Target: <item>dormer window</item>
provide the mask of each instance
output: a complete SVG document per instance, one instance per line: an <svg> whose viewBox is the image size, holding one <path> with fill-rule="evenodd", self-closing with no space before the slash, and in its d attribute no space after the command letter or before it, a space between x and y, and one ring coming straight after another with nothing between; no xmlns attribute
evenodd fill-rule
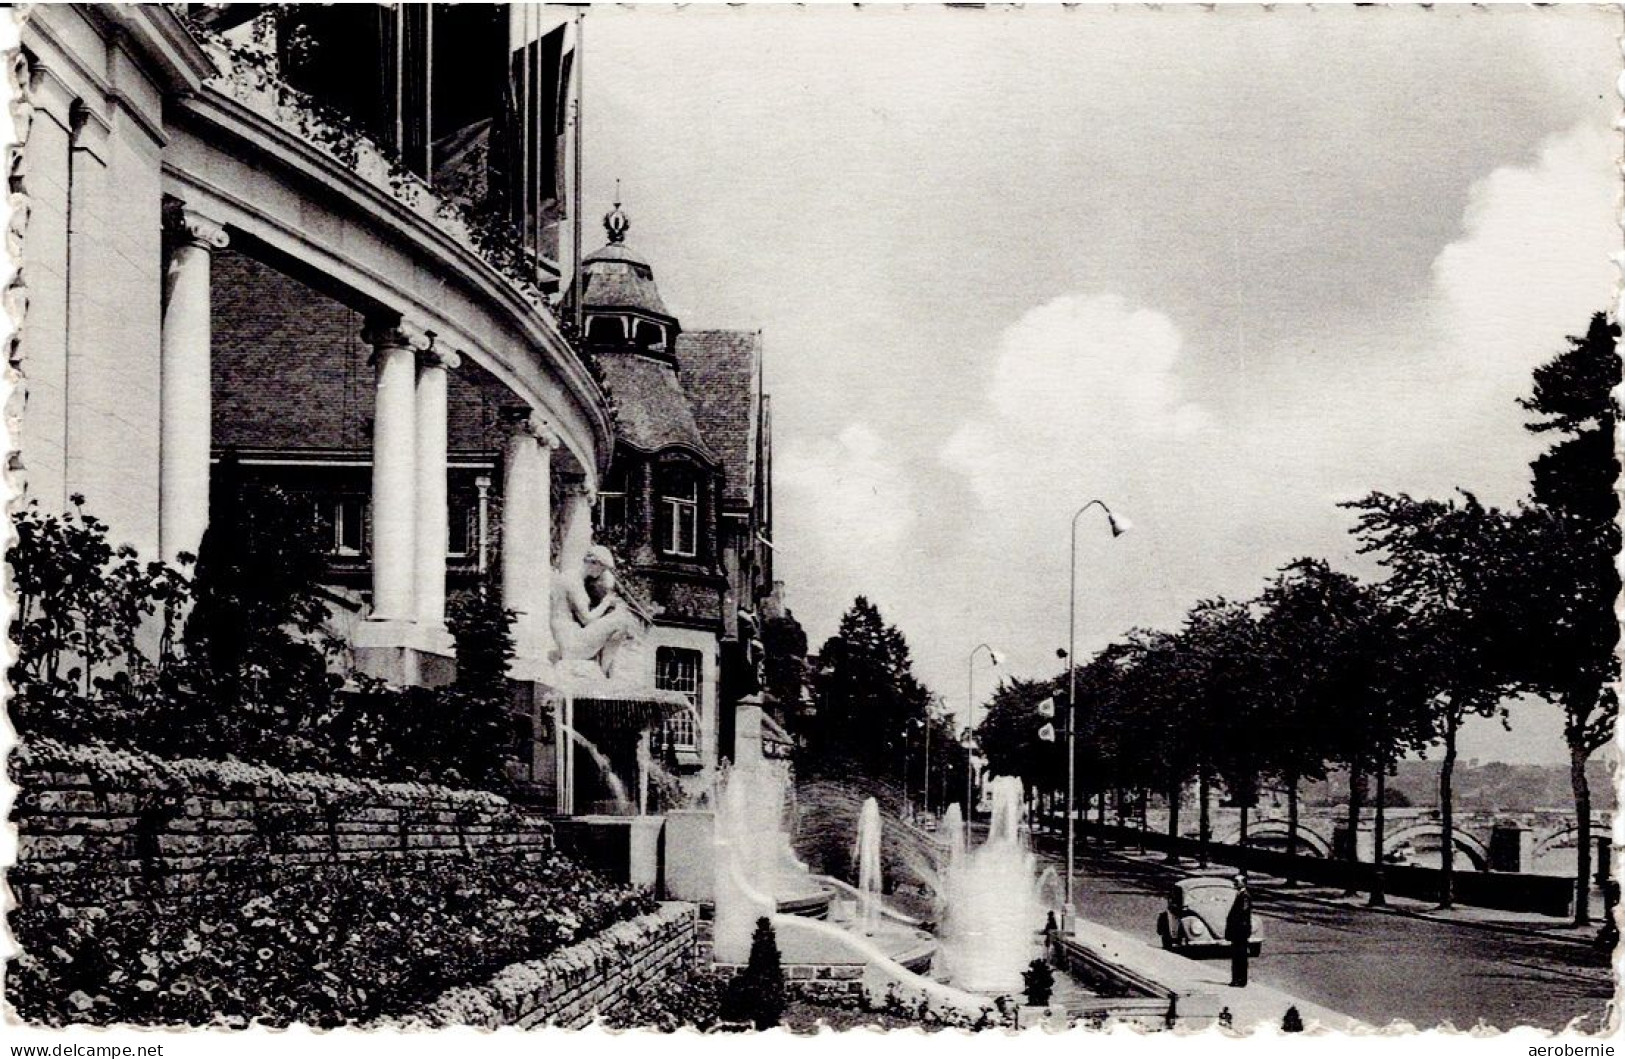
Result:
<svg viewBox="0 0 1625 1059"><path fill-rule="evenodd" d="M594 315L588 318L587 327L587 338L588 342L610 344L624 342L626 338L626 322L624 318L617 316Z"/></svg>
<svg viewBox="0 0 1625 1059"><path fill-rule="evenodd" d="M663 352L665 348L665 330L661 325L648 321L638 321L635 330L635 343L640 348L657 352Z"/></svg>

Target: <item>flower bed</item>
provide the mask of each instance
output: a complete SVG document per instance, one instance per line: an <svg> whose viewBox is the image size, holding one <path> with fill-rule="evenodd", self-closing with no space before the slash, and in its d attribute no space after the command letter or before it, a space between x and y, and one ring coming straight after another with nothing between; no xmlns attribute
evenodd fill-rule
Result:
<svg viewBox="0 0 1625 1059"><path fill-rule="evenodd" d="M10 757L11 774L20 787L28 788L46 773L66 774L85 784L102 784L182 795L202 791L215 796L224 793L255 794L265 792L292 799L397 798L440 802L454 807L495 808L509 804L495 793L420 783L392 783L333 774L287 771L246 762L162 757L140 750L114 747L94 742L76 745L40 738L19 745Z"/></svg>
<svg viewBox="0 0 1625 1059"><path fill-rule="evenodd" d="M557 853L523 856L507 852L314 865L298 878L258 893L243 884L182 903L149 902L111 914L99 906L73 908L46 897L11 913L11 926L23 950L7 974L8 998L25 1020L50 1024L89 1023L280 1025L301 1022L324 1027L406 1014L453 986L482 980L506 965L538 958L656 907L644 891L612 886Z"/></svg>

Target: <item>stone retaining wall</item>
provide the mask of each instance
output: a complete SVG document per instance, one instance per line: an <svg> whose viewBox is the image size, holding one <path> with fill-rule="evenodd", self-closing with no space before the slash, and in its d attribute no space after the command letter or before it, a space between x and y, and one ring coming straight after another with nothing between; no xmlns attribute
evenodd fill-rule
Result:
<svg viewBox="0 0 1625 1059"><path fill-rule="evenodd" d="M484 847L501 847L539 855L553 848L551 826L492 795L416 785L387 785L303 774L290 776L234 763L168 762L141 754L128 776L96 765L51 764L18 767L19 792L11 818L18 829L18 860L7 877L21 905L47 894L66 904L100 904L201 895L230 879L252 876L271 884L313 863L456 853Z"/></svg>
<svg viewBox="0 0 1625 1059"><path fill-rule="evenodd" d="M790 996L816 1002L840 1005L860 1005L864 998L864 964L783 964L787 992ZM698 959L720 976L729 979L745 968L742 964L713 963L713 952L710 940L702 936L698 951Z"/></svg>
<svg viewBox="0 0 1625 1059"><path fill-rule="evenodd" d="M684 902L667 902L655 912L612 926L594 937L541 959L508 966L482 987L461 987L448 991L421 1012L420 1019L434 1025L471 1025L493 1029L512 1024L526 1029L547 1026L580 1028L659 979L696 973L698 907Z"/></svg>

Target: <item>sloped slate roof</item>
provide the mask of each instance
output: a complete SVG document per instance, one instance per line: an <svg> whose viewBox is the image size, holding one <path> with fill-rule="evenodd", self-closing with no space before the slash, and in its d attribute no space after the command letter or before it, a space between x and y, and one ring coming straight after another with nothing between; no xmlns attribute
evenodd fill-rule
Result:
<svg viewBox="0 0 1625 1059"><path fill-rule="evenodd" d="M585 296L583 304L589 308L615 308L638 309L663 316L671 315L664 305L647 260L623 243L611 243L588 255L583 262Z"/></svg>
<svg viewBox="0 0 1625 1059"><path fill-rule="evenodd" d="M711 330L679 333L676 350L680 373L700 431L720 460L725 475L722 500L725 507L748 508L753 504L756 467L759 400L758 381L761 358L761 331Z"/></svg>
<svg viewBox="0 0 1625 1059"><path fill-rule="evenodd" d="M616 408L617 431L622 440L641 451L653 452L675 445L685 445L713 463L717 462L716 450L708 445L674 371L669 365L640 355L625 353L600 354L599 361Z"/></svg>

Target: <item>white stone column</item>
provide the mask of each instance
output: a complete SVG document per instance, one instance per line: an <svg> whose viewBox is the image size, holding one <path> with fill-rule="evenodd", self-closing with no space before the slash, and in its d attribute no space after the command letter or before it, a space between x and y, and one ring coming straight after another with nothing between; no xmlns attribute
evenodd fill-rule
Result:
<svg viewBox="0 0 1625 1059"><path fill-rule="evenodd" d="M369 324L365 339L374 346L373 362L377 373L373 433L371 515L373 595L371 621L410 623L415 617L413 564L416 558L416 394L417 354L428 348L427 337L397 321L383 324Z"/></svg>
<svg viewBox="0 0 1625 1059"><path fill-rule="evenodd" d="M448 544L447 421L448 372L461 364L457 354L431 348L418 356L416 399L416 516L415 535L416 557L414 565L416 619L420 632L431 638L443 637L445 629L446 557Z"/></svg>
<svg viewBox="0 0 1625 1059"><path fill-rule="evenodd" d="M536 550L531 558L535 566L537 583L533 586L536 612L540 616L535 625L537 651L541 658L550 658L556 645L551 626L551 595L554 582L553 567L552 455L561 443L560 436L543 421L539 421L537 434L539 463L537 470L536 499L531 515L539 529Z"/></svg>
<svg viewBox="0 0 1625 1059"><path fill-rule="evenodd" d="M196 556L208 522L211 437L211 357L210 270L212 253L229 243L223 226L177 204L165 219L175 243L167 261L162 322L160 375L160 549L163 560L173 563L182 552Z"/></svg>
<svg viewBox="0 0 1625 1059"><path fill-rule="evenodd" d="M582 563L587 550L594 542L592 511L595 501L595 493L585 480L577 479L566 484L559 514L560 532L560 552L554 567L562 577L581 577Z"/></svg>
<svg viewBox="0 0 1625 1059"><path fill-rule="evenodd" d="M551 452L559 440L541 417L528 411L511 417L505 464L502 522L502 580L504 605L517 614L513 633L518 658L535 663L546 662L553 644L549 626L551 598Z"/></svg>
<svg viewBox="0 0 1625 1059"><path fill-rule="evenodd" d="M504 606L516 614L513 630L516 653L520 660L536 661L537 651L533 629L537 623L546 621L546 613L537 614L534 609L537 592L535 586L540 573L528 559L536 550L536 538L546 529L535 524L530 514L535 504L535 489L540 461L534 418L527 412L509 416L509 429L504 465L501 536L502 595Z"/></svg>

